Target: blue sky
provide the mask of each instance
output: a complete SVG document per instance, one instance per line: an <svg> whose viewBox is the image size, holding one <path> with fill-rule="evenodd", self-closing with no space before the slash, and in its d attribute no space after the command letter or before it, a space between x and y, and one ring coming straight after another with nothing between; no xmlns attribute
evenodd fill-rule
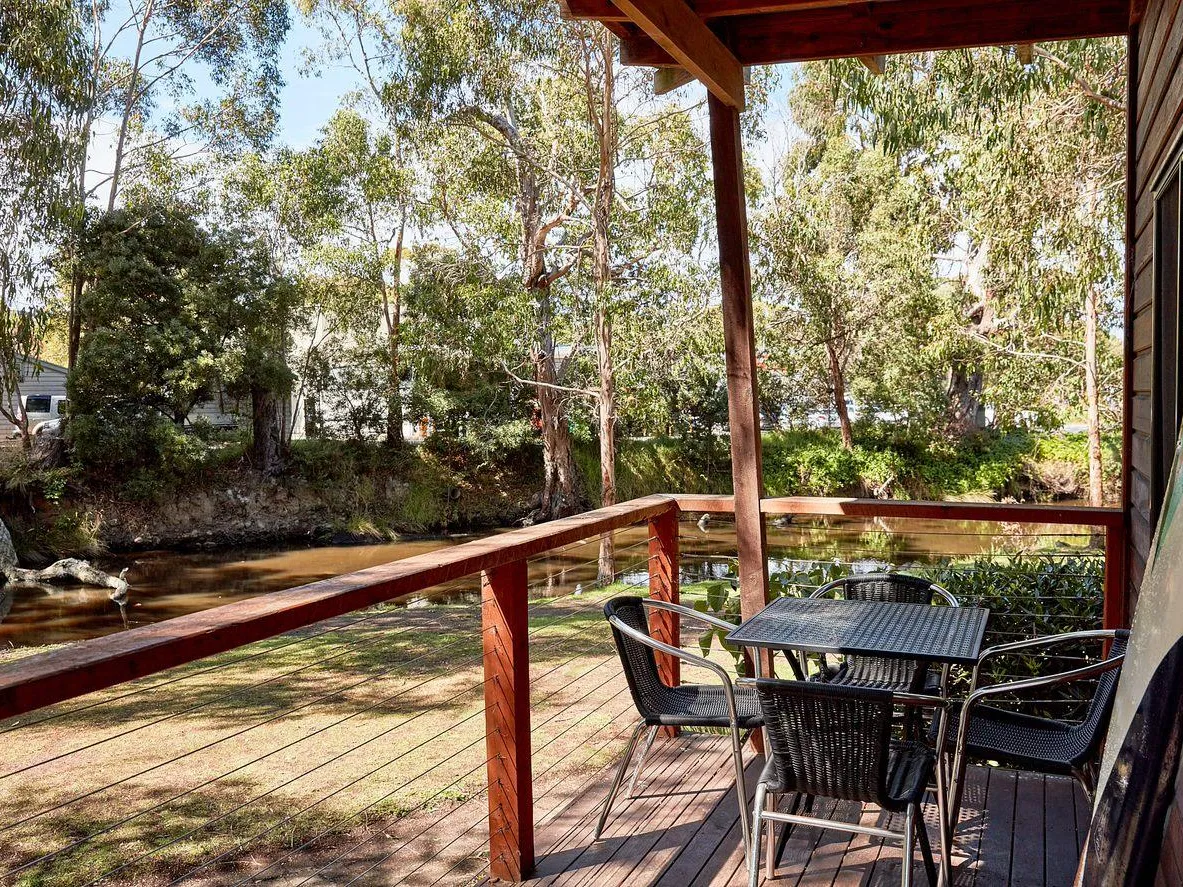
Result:
<svg viewBox="0 0 1183 887"><path fill-rule="evenodd" d="M276 142L298 148L308 147L314 140L318 130L332 115L339 105L341 96L359 86L359 78L352 68L341 65L324 65L310 73L304 71L305 63L302 55L305 48L319 45L321 35L308 26L293 5L291 10L292 26L283 50L282 69L285 85L281 95L280 126Z"/></svg>

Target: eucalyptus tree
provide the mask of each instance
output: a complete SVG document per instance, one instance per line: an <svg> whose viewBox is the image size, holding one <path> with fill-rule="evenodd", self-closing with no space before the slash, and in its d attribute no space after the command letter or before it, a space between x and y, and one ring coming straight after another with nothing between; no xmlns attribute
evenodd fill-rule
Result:
<svg viewBox="0 0 1183 887"><path fill-rule="evenodd" d="M565 235L564 223L579 204L583 183L564 178L551 144L560 117L543 93L551 72L547 65L558 36L557 9L550 2L440 3L433 0L406 0L386 7L349 0L308 0L302 8L322 25L337 53L349 59L402 134L432 129L436 143L425 163L435 188L433 207L472 259L516 275L521 296L533 309L527 358L541 418L545 476L539 514L548 517L571 512L580 506L578 481L556 351L556 326L562 322L553 289L579 264L578 244ZM447 198L459 190L476 199L458 207ZM464 158L478 153L485 162L474 164Z"/></svg>
<svg viewBox="0 0 1183 887"><path fill-rule="evenodd" d="M937 172L944 192L942 202L968 247L975 302L969 309L963 336L979 349L994 373L993 399L1012 399L1012 410L1041 407L1040 392L1074 388L1075 400L1084 400L1088 426L1091 502L1101 503L1101 430L1116 412L1118 385L1113 350L1105 341L1120 327L1124 202L1126 42L1108 39L1033 46L1028 60L1011 47L894 57L884 76L870 77L856 65L835 62L827 69L836 90L865 133L908 162L923 162ZM1017 381L1007 382L1003 361L1027 365L1013 370Z"/></svg>
<svg viewBox="0 0 1183 887"><path fill-rule="evenodd" d="M278 96L282 81L278 68L280 50L290 24L286 0L201 0L192 3L169 0L99 0L82 4L87 50L76 71L85 99L73 123L83 147L74 170L77 203L88 204L104 193L106 210L115 209L129 182L168 178L179 188L193 187L177 169L214 154L231 155L246 146L258 148L267 142L277 121ZM75 272L71 289L69 333L70 364L77 354L81 324L79 305L83 284L81 275ZM152 193L146 203L158 203L162 195Z"/></svg>
<svg viewBox="0 0 1183 887"><path fill-rule="evenodd" d="M26 418L20 406L20 387L24 358L36 360L49 301L55 282L48 259L70 233L76 217L69 172L81 151L67 124L84 100L75 74L86 52L77 8L68 0L33 0L25 4L0 6L0 183L0 353L0 414L23 430L26 447L29 442Z"/></svg>
<svg viewBox="0 0 1183 887"><path fill-rule="evenodd" d="M380 373L385 412L384 425L389 446L402 441L403 408L400 387L402 368L400 352L403 270L406 240L416 207L413 172L406 166L397 137L373 125L357 111L341 109L326 123L315 145L303 152L282 151L275 163L287 170L283 178L291 184L284 197L300 220L297 227L304 234L303 262L306 274L321 278L320 290L331 295L330 306L353 345L368 348L381 327L384 371Z"/></svg>
<svg viewBox="0 0 1183 887"><path fill-rule="evenodd" d="M878 150L862 149L848 132L844 116L808 81L794 90L795 115L805 135L779 160L768 194L754 221L759 286L765 301L779 309L766 326L771 360L788 365L803 358L838 420L843 448L854 448L853 427L846 399L856 386L882 400L885 392L892 391L891 406L908 405L914 413L918 385L899 374L889 383L887 375L904 355L918 355L930 346L925 316L937 287L935 257L941 246L941 229L932 222L934 206L922 174L905 174L895 159Z"/></svg>

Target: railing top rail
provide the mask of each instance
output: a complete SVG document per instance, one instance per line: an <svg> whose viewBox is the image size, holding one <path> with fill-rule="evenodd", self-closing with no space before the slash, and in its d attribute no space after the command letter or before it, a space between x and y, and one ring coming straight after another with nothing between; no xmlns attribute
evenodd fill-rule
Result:
<svg viewBox="0 0 1183 887"><path fill-rule="evenodd" d="M873 499L826 497L774 497L761 500L761 511L766 514L822 515L1006 522L1041 524L1074 524L1118 529L1123 524L1123 512L1118 508L1022 504ZM672 495L682 511L729 513L734 511L733 496L689 495Z"/></svg>
<svg viewBox="0 0 1183 887"><path fill-rule="evenodd" d="M675 507L673 498L657 494L539 525L522 528L289 589L268 594L95 639L0 666L0 718L8 718L274 636L327 619L537 555L658 516Z"/></svg>

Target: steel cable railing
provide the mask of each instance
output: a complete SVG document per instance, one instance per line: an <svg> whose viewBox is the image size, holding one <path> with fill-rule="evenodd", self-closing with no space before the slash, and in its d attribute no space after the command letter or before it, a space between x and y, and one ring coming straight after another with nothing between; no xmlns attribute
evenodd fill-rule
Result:
<svg viewBox="0 0 1183 887"><path fill-rule="evenodd" d="M386 620L375 620L376 613L350 620L347 626L332 626L272 647L277 651L302 642L313 636L322 636L331 632L341 633L345 628L367 622L374 623L375 634L353 645L341 639L331 653L315 662L288 669L251 684L234 688L195 703L177 707L144 723L136 723L122 733L93 740L60 752L49 754L0 776L0 783L49 765L60 766L65 759L85 751L95 752L97 747L134 733L150 734L150 729L170 729L168 722L187 718L204 708L222 706L261 686L304 677L318 665L350 662L361 659L361 650L382 647L378 642L441 624L441 620L384 631L385 626L407 612L405 608L399 608L394 614L386 613ZM328 691L294 705L283 707L263 719L237 728L167 759L137 770L100 786L91 788L37 809L29 810L0 826L0 834L31 826L37 819L110 791L198 753L204 752L231 739L239 739L248 731L303 712L318 703L340 697L351 689L376 680L398 670L410 674L409 665L420 661L428 670L432 665L445 664L449 674L481 662L481 654L456 660L444 660L442 653L473 640L469 638L452 641L385 668L367 671L362 679L340 681ZM439 679L441 675L431 675L425 680L406 686L359 709L281 744L232 767L228 768L140 809L131 812L81 836L75 836L64 845L25 860L9 871L10 875L27 873L31 870L83 851L84 845L125 828L139 819L164 812L167 808L205 788L221 783L267 761L270 757L289 751L366 712L371 712L398 697L406 695ZM168 840L99 873L87 883L110 883L113 878L130 873L156 853L166 855L171 846L200 837L201 832L215 829L218 824L310 774L346 757L365 745L389 736L416 718L426 717L430 709L426 709L332 755L251 797L233 804L209 817L205 822L174 835ZM602 602L604 595L586 593L579 587L556 597L549 597L531 606L531 642L536 653L545 654L551 648L561 649L565 645L579 644L583 639L601 626L597 620L582 626L572 625ZM90 703L11 727L9 731L38 725L82 712L89 712L106 702L118 703L138 693L146 693L158 688L175 686L187 678L198 676L194 674L170 678L130 692L120 693L111 699ZM248 848L258 839L284 826L314 806L310 805L305 809L298 810L261 832L239 842L206 862L204 868ZM617 576L631 575L644 570L649 560L648 553L634 559L629 555L648 543L643 542L617 548L618 562L626 564ZM610 653L578 676L534 703L538 705L567 690L571 685L612 660ZM442 700L435 700L437 709L475 693L484 681L466 685ZM589 655L593 649L585 645L578 654L559 661L540 676L540 680ZM428 744L425 740L396 757L352 780L349 785L359 782ZM390 790L370 807L395 794L408 784L429 774L445 762L436 763ZM568 709L611 682L611 676L584 691ZM258 660L270 651L264 650L233 658L237 662ZM532 593L552 587L552 580L544 579L530 584ZM232 662L199 669L202 674L208 675L228 667ZM487 762L482 760L459 777L460 781L480 770ZM459 754L484 741L482 736L452 753ZM428 795L423 804L452 787L450 783ZM344 791L348 786L343 786L313 803L320 803ZM483 710L479 708L455 725L474 720ZM567 709L561 709L541 724L548 724ZM562 603L561 610L548 614L545 610ZM574 724L582 723L592 712L585 712ZM196 875L196 869L181 875L182 879ZM575 607L566 599L581 599ZM574 566L585 566L593 562L585 561Z"/></svg>
<svg viewBox="0 0 1183 887"><path fill-rule="evenodd" d="M389 866L397 883L444 883L482 867L484 772L492 760L485 747L480 609L466 588L455 604L432 592L339 617L248 647L111 689L94 698L1 726L0 731L26 752L0 776L0 854L12 860L7 876L78 885L131 884L146 878L172 884L211 879L241 885L280 877L305 886L328 874L333 883L351 884ZM552 552L547 574L527 582L535 770L536 803L571 791L571 778L619 745L631 707L599 608L608 596L626 591L644 594L653 563L646 540L617 547L614 583L603 588L590 579L598 559L580 557L593 539ZM1097 623L1089 599L1049 582L1025 597L1019 587L1000 596L1015 605L992 629L993 637L1022 637L1044 618L1075 628ZM691 605L717 601L707 584L726 580L733 559L690 549L681 557L682 600ZM772 568L791 566L778 588L785 593L806 593L815 587L804 565L821 564L837 572L859 566L859 552L884 553L873 544L855 540L841 559L771 558ZM1096 571L1061 568L1056 580L1098 588ZM1025 663L1055 665L1077 654L1072 652ZM925 537L967 537L986 534L926 531ZM433 844L443 833L456 838L456 847ZM1052 559L1062 554L1023 552L1023 557ZM694 644L698 635L686 626L682 643ZM105 725L123 715L129 716L114 733ZM959 565L967 580L986 576Z"/></svg>

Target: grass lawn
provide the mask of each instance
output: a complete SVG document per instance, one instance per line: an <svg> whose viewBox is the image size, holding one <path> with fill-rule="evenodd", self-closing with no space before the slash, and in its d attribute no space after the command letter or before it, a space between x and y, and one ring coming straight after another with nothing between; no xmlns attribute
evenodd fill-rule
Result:
<svg viewBox="0 0 1183 887"><path fill-rule="evenodd" d="M79 887L102 877L104 884L162 885L180 881L203 884L278 883L459 883L482 868L487 850L486 754L479 605L422 602L409 606L382 606L221 655L0 725L8 742L0 783L0 848L8 884L24 887ZM532 720L536 803L555 803L619 752L633 712L600 605L623 587L615 585L557 599L539 599L531 604Z"/></svg>

